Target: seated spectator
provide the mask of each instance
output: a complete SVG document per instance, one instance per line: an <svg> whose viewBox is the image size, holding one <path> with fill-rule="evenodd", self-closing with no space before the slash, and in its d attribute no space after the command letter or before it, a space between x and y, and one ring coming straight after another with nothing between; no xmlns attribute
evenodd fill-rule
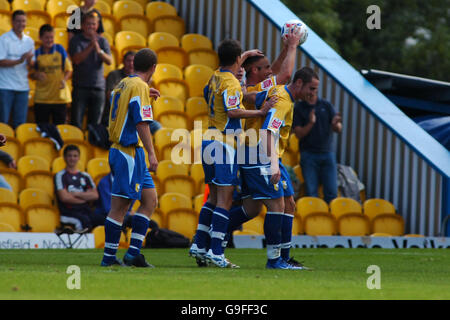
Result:
<svg viewBox="0 0 450 320"><path fill-rule="evenodd" d="M96 226L104 224L105 217L96 214L91 210L90 202L97 200L99 196L97 190L93 181L89 174L85 172L81 172L77 169L77 165L80 159L80 151L78 147L74 145L68 145L64 150L64 160L66 164L66 168L55 174L55 184L56 196L60 213L60 217L62 225L73 225L77 232L84 230L91 230Z"/></svg>
<svg viewBox="0 0 450 320"><path fill-rule="evenodd" d="M7 153L3 151L0 151L0 161L4 162L8 167L8 168L17 169L16 163L14 159ZM6 180L1 174L0 177L0 188L4 188L9 190L13 190L9 184ZM3 146L6 142L6 137L2 134L0 134L0 146Z"/></svg>
<svg viewBox="0 0 450 320"><path fill-rule="evenodd" d="M109 44L105 38L98 35L96 31L98 27L98 17L91 12L84 15L81 22L82 26L82 33L74 36L69 43L69 52L73 65L73 71L72 84L73 88L72 97L71 124L81 128L86 107L88 108L88 124L99 124L101 121L103 109L105 102L105 79L103 73L103 63L110 65L112 61Z"/></svg>
<svg viewBox="0 0 450 320"><path fill-rule="evenodd" d="M72 65L63 46L54 43L54 28L48 24L43 24L39 31L39 37L43 45L35 51L35 72L31 74L31 77L36 80L36 86L34 100L35 119L36 123L50 123L50 118L52 118L54 124L56 125L65 123L67 104L72 101L70 90L66 83L72 74Z"/></svg>
<svg viewBox="0 0 450 320"><path fill-rule="evenodd" d="M96 30L99 35L100 35L105 32L104 31L101 13L93 6L96 4L97 0L83 0L84 4L76 9L72 14L72 15L77 14L81 15L75 19L73 20L76 21L82 21L84 15L88 13L92 13L98 17L98 27ZM82 33L82 31L81 26L74 25L74 26L69 25L67 29L69 38L69 42L74 35Z"/></svg>
<svg viewBox="0 0 450 320"><path fill-rule="evenodd" d="M28 78L28 67L33 65L34 49L34 42L31 37L27 36L23 32L26 26L27 19L25 11L17 10L12 13L12 30L0 36L0 122L9 123L10 115L12 119L12 127L15 128L21 124L26 122L28 110L29 83Z"/></svg>

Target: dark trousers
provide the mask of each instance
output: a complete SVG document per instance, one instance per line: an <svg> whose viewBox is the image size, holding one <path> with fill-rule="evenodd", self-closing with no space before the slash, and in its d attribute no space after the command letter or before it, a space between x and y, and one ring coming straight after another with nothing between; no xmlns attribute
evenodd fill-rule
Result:
<svg viewBox="0 0 450 320"><path fill-rule="evenodd" d="M36 103L34 107L35 115L35 123L50 123L50 118L52 118L52 123L56 125L65 123L67 110L67 104L46 104Z"/></svg>
<svg viewBox="0 0 450 320"><path fill-rule="evenodd" d="M105 95L104 90L87 88L73 87L72 98L71 124L76 126L82 129L84 115L87 108L87 124L99 124L101 120L103 110L105 101Z"/></svg>

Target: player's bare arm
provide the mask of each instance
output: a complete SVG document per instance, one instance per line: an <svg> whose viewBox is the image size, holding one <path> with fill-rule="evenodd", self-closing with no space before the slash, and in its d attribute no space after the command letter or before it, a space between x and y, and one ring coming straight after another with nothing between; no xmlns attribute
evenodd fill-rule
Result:
<svg viewBox="0 0 450 320"><path fill-rule="evenodd" d="M149 165L149 171L154 172L156 171L158 164L158 160L157 160L152 141L152 136L147 122L141 122L136 125L137 132L144 146L144 148L147 152L148 153Z"/></svg>

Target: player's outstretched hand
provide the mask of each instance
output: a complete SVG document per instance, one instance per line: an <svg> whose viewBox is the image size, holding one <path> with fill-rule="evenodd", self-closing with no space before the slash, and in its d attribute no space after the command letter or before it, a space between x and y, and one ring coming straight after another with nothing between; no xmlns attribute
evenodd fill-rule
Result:
<svg viewBox="0 0 450 320"><path fill-rule="evenodd" d="M292 33L287 34L285 40L284 39L284 44L289 47L290 46L296 47L300 44L301 33L297 31Z"/></svg>
<svg viewBox="0 0 450 320"><path fill-rule="evenodd" d="M160 93L157 89L151 88L150 87L149 94L150 98L154 98L156 100L160 97Z"/></svg>

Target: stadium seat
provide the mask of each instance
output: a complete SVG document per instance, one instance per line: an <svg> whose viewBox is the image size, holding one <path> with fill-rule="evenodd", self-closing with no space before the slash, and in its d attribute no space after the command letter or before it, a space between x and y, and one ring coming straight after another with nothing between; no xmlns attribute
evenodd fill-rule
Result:
<svg viewBox="0 0 450 320"><path fill-rule="evenodd" d="M19 173L23 176L24 176L29 173L35 171L44 171L49 172L50 170L50 165L46 159L39 156L33 155L25 155L18 160L17 165L17 169Z"/></svg>
<svg viewBox="0 0 450 320"><path fill-rule="evenodd" d="M161 63L160 64L159 60L154 73L152 76L152 80L154 81L155 86L157 86L161 80L175 78L173 79L178 79L182 80L183 78L183 72L181 68L173 64Z"/></svg>
<svg viewBox="0 0 450 320"><path fill-rule="evenodd" d="M39 47L40 45L39 30L38 28L33 27L29 27L27 26L24 30L24 34L32 38L36 46L36 41L38 44Z"/></svg>
<svg viewBox="0 0 450 320"><path fill-rule="evenodd" d="M6 0L0 0L0 10L6 11L10 11L11 9L10 3Z"/></svg>
<svg viewBox="0 0 450 320"><path fill-rule="evenodd" d="M192 209L192 203L190 198L183 194L177 193L168 192L161 195L159 199L159 207L161 211L162 211L164 215L170 211L182 208L185 209Z"/></svg>
<svg viewBox="0 0 450 320"><path fill-rule="evenodd" d="M14 191L8 189L2 188L0 188L0 203L5 203L3 202L12 203L16 203L16 205L18 201L17 196L14 192Z"/></svg>
<svg viewBox="0 0 450 320"><path fill-rule="evenodd" d="M0 25L4 32L11 30L12 26L12 15L11 11L0 10Z"/></svg>
<svg viewBox="0 0 450 320"><path fill-rule="evenodd" d="M188 165L184 164L176 164L170 160L163 160L159 162L156 174L159 178L162 184L162 188L165 193L170 192L183 194L191 198L196 194L196 187L194 179L189 175L189 169Z"/></svg>
<svg viewBox="0 0 450 320"><path fill-rule="evenodd" d="M33 27L38 29L44 24L50 24L52 23L52 19L50 15L50 14L45 11L39 10L33 10L26 12L27 18L27 27Z"/></svg>
<svg viewBox="0 0 450 320"><path fill-rule="evenodd" d="M188 52L195 49L213 49L213 45L211 40L207 37L203 35L194 33L190 33L182 36L181 41L181 47L187 52Z"/></svg>
<svg viewBox="0 0 450 320"><path fill-rule="evenodd" d="M363 213L371 220L380 214L396 214L396 211L394 205L390 202L386 200L377 198L372 198L374 199L369 199L364 202L363 205Z"/></svg>
<svg viewBox="0 0 450 320"><path fill-rule="evenodd" d="M149 48L155 51L161 48L166 47L178 47L180 46L179 41L175 36L169 33L165 32L152 32L148 37L148 44Z"/></svg>
<svg viewBox="0 0 450 320"><path fill-rule="evenodd" d="M244 231L245 230L250 230L256 233L261 235L264 234L264 220L265 220L264 216L260 215L258 215L258 216L246 222L242 225Z"/></svg>
<svg viewBox="0 0 450 320"><path fill-rule="evenodd" d="M15 132L14 130L9 124L0 122L0 133L4 134L7 138L14 137L15 137Z"/></svg>
<svg viewBox="0 0 450 320"><path fill-rule="evenodd" d="M17 170L13 169L6 168L0 168L0 175L2 175L11 187L15 195L16 193L16 198L19 193L22 189L22 178L20 174Z"/></svg>
<svg viewBox="0 0 450 320"><path fill-rule="evenodd" d="M218 56L216 52L214 50L201 48L202 49L194 49L190 51L187 53L188 57L188 64L191 65L196 64L205 65L209 67L214 70L218 69L219 63Z"/></svg>
<svg viewBox="0 0 450 320"><path fill-rule="evenodd" d="M337 219L342 216L349 213L357 213L362 214L362 208L360 204L360 203L355 200L350 198L340 197L341 198L336 198L331 201L329 205L331 214Z"/></svg>
<svg viewBox="0 0 450 320"><path fill-rule="evenodd" d="M119 31L117 25L117 21L115 17L111 14L102 14L102 22L105 32L106 33L110 34L113 38L113 41L109 41L110 46L113 45L114 45L114 38L115 34Z"/></svg>
<svg viewBox="0 0 450 320"><path fill-rule="evenodd" d="M359 213L348 213L342 216L337 219L337 223L338 233L342 236L366 236L370 234L371 230L369 218Z"/></svg>
<svg viewBox="0 0 450 320"><path fill-rule="evenodd" d="M112 46L113 48L114 46L114 38L112 34L107 30L108 31L105 31L102 35L108 42L110 46L110 50ZM114 55L112 52L110 53ZM115 49L116 51L118 50L116 49Z"/></svg>
<svg viewBox="0 0 450 320"><path fill-rule="evenodd" d="M48 138L42 138L40 134L37 130L37 124L33 123L25 123L20 125L16 129L16 137L20 142L22 146L22 155L36 155L40 156L44 158L50 163L59 155L56 149L55 143Z"/></svg>
<svg viewBox="0 0 450 320"><path fill-rule="evenodd" d="M203 192L204 188L204 182L205 176L203 168L203 165L200 163L195 163L191 165L190 170L190 176L194 179L196 187L196 194L199 194Z"/></svg>
<svg viewBox="0 0 450 320"><path fill-rule="evenodd" d="M21 154L21 144L19 140L17 138L13 137L7 136L7 142L3 147L2 145L1 150L9 154L13 159L17 161L20 158ZM8 167L7 166L4 162L0 161L0 167L4 168Z"/></svg>
<svg viewBox="0 0 450 320"><path fill-rule="evenodd" d="M182 234L191 240L195 234L197 228L198 218L195 212L191 209L176 209L166 214L166 224L167 228L171 230Z"/></svg>
<svg viewBox="0 0 450 320"><path fill-rule="evenodd" d="M158 90L159 90L161 95L167 96L171 96L180 99L184 104L186 101L189 97L189 88L187 84L184 80L176 79L165 79L160 81L158 85L156 86Z"/></svg>
<svg viewBox="0 0 450 320"><path fill-rule="evenodd" d="M0 203L0 223L9 225L16 232L21 232L22 228L25 224L25 220L23 212L21 208L18 204L10 203Z"/></svg>
<svg viewBox="0 0 450 320"><path fill-rule="evenodd" d="M132 31L120 31L115 34L115 46L119 54L118 61L122 61L122 58L126 51L133 50L139 50L146 47L146 38L140 34L136 32Z"/></svg>
<svg viewBox="0 0 450 320"><path fill-rule="evenodd" d="M379 214L371 220L371 233L383 233L388 234L392 236L404 236L405 223L403 218L401 215L388 213L389 214Z"/></svg>
<svg viewBox="0 0 450 320"><path fill-rule="evenodd" d="M159 160L167 158L168 159L170 159L171 148L176 144L178 143L176 142L172 142L171 139L174 129L170 128L160 128L154 135L154 143L155 151L157 152Z"/></svg>
<svg viewBox="0 0 450 320"><path fill-rule="evenodd" d="M152 24L156 18L162 16L177 16L177 12L175 7L172 5L168 3L161 1L152 1L148 3L147 4L145 8L146 15Z"/></svg>
<svg viewBox="0 0 450 320"><path fill-rule="evenodd" d="M183 48L172 46L174 47L161 47L154 51L157 55L158 59L158 63L170 64L175 65L181 69L183 69L189 64L188 57L186 53Z"/></svg>
<svg viewBox="0 0 450 320"><path fill-rule="evenodd" d="M60 171L66 168L66 164L63 157L61 156L54 159L51 166L51 170L52 174L55 174ZM81 161L79 161L77 165L78 170L83 171L85 171L85 166L83 162Z"/></svg>
<svg viewBox="0 0 450 320"><path fill-rule="evenodd" d="M104 226L96 226L92 231L94 238L95 248L104 248L105 242L105 235ZM129 246L129 244L124 233L122 231L121 234L119 242L119 249L127 249Z"/></svg>
<svg viewBox="0 0 450 320"><path fill-rule="evenodd" d="M0 223L0 232L16 232L16 229L15 231L14 227L7 223Z"/></svg>
<svg viewBox="0 0 450 320"><path fill-rule="evenodd" d="M189 87L189 97L202 97L203 99L204 93L204 88L207 84L214 72L214 70L204 65L190 65L185 68L184 73L184 78L187 83Z"/></svg>
<svg viewBox="0 0 450 320"><path fill-rule="evenodd" d="M24 189L29 188L39 188L46 191L53 199L54 195L54 186L53 175L50 170L50 164L43 157L35 156L24 156L20 158L17 164L18 171L22 176L23 181L22 185Z"/></svg>
<svg viewBox="0 0 450 320"><path fill-rule="evenodd" d="M103 63L103 73L104 77L107 77L109 73L117 69L116 56L111 50L111 52L112 61L109 65L105 63ZM113 48L112 46L111 48Z"/></svg>
<svg viewBox="0 0 450 320"><path fill-rule="evenodd" d="M208 115L208 106L204 98L202 97L190 97L186 102L186 112L189 117L194 121L195 118L199 116Z"/></svg>
<svg viewBox="0 0 450 320"><path fill-rule="evenodd" d="M189 125L189 120L186 114L182 111L169 110L159 114L158 118L158 122L164 127L166 128L181 129L188 129Z"/></svg>
<svg viewBox="0 0 450 320"><path fill-rule="evenodd" d="M336 234L337 230L336 219L329 213L329 209L327 203L320 198L310 197L304 197L297 200L296 205L296 213L299 214L301 219L304 230L307 235L315 236L322 235L332 235Z"/></svg>
<svg viewBox="0 0 450 320"><path fill-rule="evenodd" d="M122 16L119 20L119 27L121 31L132 31L136 32L140 34L146 39L151 32L151 26L148 20L144 15L138 14L128 14L124 16Z"/></svg>
<svg viewBox="0 0 450 320"><path fill-rule="evenodd" d="M152 28L153 32L165 32L169 33L173 35L179 40L185 33L185 23L184 19L178 16L164 15L166 16L160 16L156 18L152 21Z"/></svg>
<svg viewBox="0 0 450 320"><path fill-rule="evenodd" d="M193 204L194 210L198 216L204 204L204 194L198 194L198 195L194 197L194 202Z"/></svg>
<svg viewBox="0 0 450 320"><path fill-rule="evenodd" d="M286 166L294 167L299 163L297 160L297 156L296 152L295 154L291 151L289 149L285 149L282 155L282 163Z"/></svg>
<svg viewBox="0 0 450 320"><path fill-rule="evenodd" d="M44 8L39 0L14 0L11 5L12 11L21 10L25 11L36 10L44 10Z"/></svg>
<svg viewBox="0 0 450 320"><path fill-rule="evenodd" d="M68 50L68 46L69 40L67 29L63 28L55 28L54 32L55 34L55 43L58 44L62 45L66 50L66 51Z"/></svg>
<svg viewBox="0 0 450 320"><path fill-rule="evenodd" d="M184 114L184 104L178 99L171 96L160 96L155 102L153 108L153 113L154 119L158 121L160 120L160 116L165 114L168 113L176 113L185 115ZM163 125L163 127L167 127Z"/></svg>
<svg viewBox="0 0 450 320"><path fill-rule="evenodd" d="M53 20L57 14L66 14L71 15L70 10L68 13L68 10L70 6L74 7L74 9L79 6L73 1L71 0L48 0L46 6L46 10L50 15ZM67 26L67 22L65 25Z"/></svg>
<svg viewBox="0 0 450 320"><path fill-rule="evenodd" d="M105 176L109 174L111 169L110 168L108 160L103 158L93 158L95 159L90 159L87 164L87 173L90 175L94 182L96 186L97 186L100 180Z"/></svg>
<svg viewBox="0 0 450 320"><path fill-rule="evenodd" d="M79 140L84 141L84 136L83 131L79 128L75 126L68 124L60 124L56 126L62 138L66 143L66 140Z"/></svg>
<svg viewBox="0 0 450 320"><path fill-rule="evenodd" d="M111 6L108 2L100 0L97 0L95 4L94 3L94 8L98 10L102 15L105 14L110 14L112 13L112 9Z"/></svg>
<svg viewBox="0 0 450 320"><path fill-rule="evenodd" d="M299 153L299 141L296 135L295 134L291 134L289 138L288 147L289 150L294 153Z"/></svg>
<svg viewBox="0 0 450 320"><path fill-rule="evenodd" d="M304 230L301 218L298 216L294 216L293 220L292 233L294 235L299 235L304 234Z"/></svg>
<svg viewBox="0 0 450 320"><path fill-rule="evenodd" d="M60 224L60 218L58 210L54 207L50 205L42 204L36 204L28 206L24 211L27 224L31 229L31 232L53 232Z"/></svg>
<svg viewBox="0 0 450 320"><path fill-rule="evenodd" d="M22 190L19 195L19 203L22 209L25 210L32 205L38 204L42 204L50 206L54 205L53 204L53 200L51 196L46 192L40 189L36 188L28 188L23 190Z"/></svg>
<svg viewBox="0 0 450 320"><path fill-rule="evenodd" d="M144 10L140 4L134 1L124 0L120 0L113 3L112 12L114 16L117 20L119 20L124 16L130 14L144 15Z"/></svg>

